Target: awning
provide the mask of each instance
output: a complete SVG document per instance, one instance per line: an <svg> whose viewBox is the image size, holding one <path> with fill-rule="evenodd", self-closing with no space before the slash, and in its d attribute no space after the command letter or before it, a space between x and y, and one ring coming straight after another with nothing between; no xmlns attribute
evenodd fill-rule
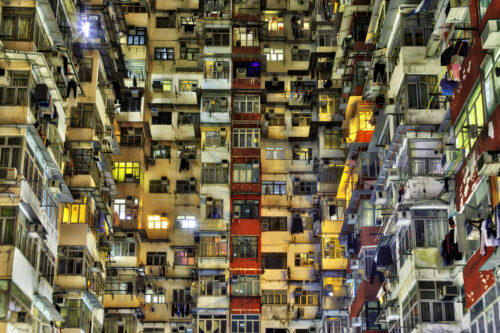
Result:
<svg viewBox="0 0 500 333"><path fill-rule="evenodd" d="M434 1L435 0L422 0L420 4L406 16L408 17L413 16L413 15L418 14L429 9L430 8Z"/></svg>
<svg viewBox="0 0 500 333"><path fill-rule="evenodd" d="M98 309L102 309L104 308L100 301L97 297L93 292L83 292L84 299L87 304L93 309L95 308Z"/></svg>
<svg viewBox="0 0 500 333"><path fill-rule="evenodd" d="M223 269L199 269L198 271L198 275L203 276L221 275L223 275L225 274L225 270Z"/></svg>
<svg viewBox="0 0 500 333"><path fill-rule="evenodd" d="M365 42L366 44L370 44L373 40L374 34L380 18L380 13L382 6L382 4L384 0L375 0L375 2L373 6L372 16L371 17Z"/></svg>
<svg viewBox="0 0 500 333"><path fill-rule="evenodd" d="M45 317L50 321L58 322L59 321L64 321L64 319L58 311L56 310L51 301L50 301L45 297L41 295L35 293L34 297L34 301L33 303L36 307L42 314Z"/></svg>

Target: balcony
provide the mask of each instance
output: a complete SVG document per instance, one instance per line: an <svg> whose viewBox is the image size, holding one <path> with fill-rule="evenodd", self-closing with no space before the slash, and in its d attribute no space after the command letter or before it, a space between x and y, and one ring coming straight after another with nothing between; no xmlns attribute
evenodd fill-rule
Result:
<svg viewBox="0 0 500 333"><path fill-rule="evenodd" d="M235 20L246 21L259 21L260 17L260 0L235 0L234 4L233 13L233 17Z"/></svg>
<svg viewBox="0 0 500 333"><path fill-rule="evenodd" d="M86 189L91 190L100 187L101 183L101 174L99 168L94 160L88 160L78 164L76 160L73 165L67 164L64 173L65 177L65 181L69 184L71 188L75 188Z"/></svg>
<svg viewBox="0 0 500 333"><path fill-rule="evenodd" d="M257 77L243 77L241 78L233 78L232 83L232 88L235 89L259 89L261 84L261 79Z"/></svg>

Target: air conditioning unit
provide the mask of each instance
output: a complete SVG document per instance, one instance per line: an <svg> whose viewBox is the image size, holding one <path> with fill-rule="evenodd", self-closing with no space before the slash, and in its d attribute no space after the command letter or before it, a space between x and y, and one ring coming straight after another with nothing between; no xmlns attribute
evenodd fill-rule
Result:
<svg viewBox="0 0 500 333"><path fill-rule="evenodd" d="M220 238L220 242L222 243L226 243L228 242L228 238L227 235L221 235Z"/></svg>
<svg viewBox="0 0 500 333"><path fill-rule="evenodd" d="M163 212L160 214L161 218L167 218L167 213L165 212Z"/></svg>
<svg viewBox="0 0 500 333"><path fill-rule="evenodd" d="M279 81L278 78L279 77L273 77L272 80L272 85L274 86L278 86Z"/></svg>
<svg viewBox="0 0 500 333"><path fill-rule="evenodd" d="M225 168L229 167L229 163L228 160L222 160L222 167Z"/></svg>
<svg viewBox="0 0 500 333"><path fill-rule="evenodd" d="M400 317L399 311L397 307L388 307L387 310L386 317L388 321L398 321Z"/></svg>
<svg viewBox="0 0 500 333"><path fill-rule="evenodd" d="M8 71L6 69L0 68L0 86L9 86L11 81L10 75Z"/></svg>
<svg viewBox="0 0 500 333"><path fill-rule="evenodd" d="M362 327L364 322L363 317L353 317L351 321L351 326L354 327Z"/></svg>
<svg viewBox="0 0 500 333"><path fill-rule="evenodd" d="M377 191L376 193L375 204L378 205L386 205L389 201L389 196L387 191Z"/></svg>
<svg viewBox="0 0 500 333"><path fill-rule="evenodd" d="M411 221L411 211L407 210L402 210L404 211L399 211L397 212L397 216L396 225L399 227L406 226L410 225Z"/></svg>
<svg viewBox="0 0 500 333"><path fill-rule="evenodd" d="M159 110L159 108L157 107L152 107L151 109L151 113L153 117L158 116Z"/></svg>
<svg viewBox="0 0 500 333"><path fill-rule="evenodd" d="M132 98L139 98L139 90L137 89L132 89L130 90Z"/></svg>
<svg viewBox="0 0 500 333"><path fill-rule="evenodd" d="M239 219L240 217L240 212L233 212L233 218Z"/></svg>
<svg viewBox="0 0 500 333"><path fill-rule="evenodd" d="M445 301L451 301L455 299L458 295L458 288L457 286L449 285L445 285L444 287L443 285L440 295L442 300Z"/></svg>
<svg viewBox="0 0 500 333"><path fill-rule="evenodd" d="M392 168L388 170L387 179L390 181L398 181L400 178L401 174L401 170L398 168Z"/></svg>
<svg viewBox="0 0 500 333"><path fill-rule="evenodd" d="M31 223L29 226L28 237L33 238L42 234L44 234L44 228L42 224L40 223Z"/></svg>
<svg viewBox="0 0 500 333"><path fill-rule="evenodd" d="M196 178L194 177L190 177L189 182L190 185L196 185Z"/></svg>
<svg viewBox="0 0 500 333"><path fill-rule="evenodd" d="M482 49L494 49L500 47L500 20L488 20L486 25L481 34Z"/></svg>
<svg viewBox="0 0 500 333"><path fill-rule="evenodd" d="M361 268L360 261L358 260L351 260L350 263L350 269L352 270L356 270Z"/></svg>
<svg viewBox="0 0 500 333"><path fill-rule="evenodd" d="M236 70L236 74L237 78L246 78L246 68L237 68Z"/></svg>
<svg viewBox="0 0 500 333"><path fill-rule="evenodd" d="M217 72L223 72L224 66L223 62L216 62L215 64L215 68Z"/></svg>
<svg viewBox="0 0 500 333"><path fill-rule="evenodd" d="M213 202L213 197L207 197L206 200L206 204L212 204Z"/></svg>
<svg viewBox="0 0 500 333"><path fill-rule="evenodd" d="M60 193L60 182L57 180L50 180L49 183L49 188L52 193L56 194Z"/></svg>
<svg viewBox="0 0 500 333"><path fill-rule="evenodd" d="M264 231L269 231L269 222L261 222L261 230Z"/></svg>
<svg viewBox="0 0 500 333"><path fill-rule="evenodd" d="M254 160L253 163L253 168L259 168L259 160Z"/></svg>
<svg viewBox="0 0 500 333"><path fill-rule="evenodd" d="M471 0L450 0L449 5L450 3L450 9L446 18L446 23L459 23L463 22L465 18L469 11L470 1Z"/></svg>
<svg viewBox="0 0 500 333"><path fill-rule="evenodd" d="M222 97L220 100L220 105L223 107L227 107L228 105L228 101L226 97Z"/></svg>
<svg viewBox="0 0 500 333"><path fill-rule="evenodd" d="M499 162L497 157L492 154L488 152L483 152L479 158L477 162L477 167L478 175L481 176L486 176L493 175L497 174L500 170L500 162Z"/></svg>
<svg viewBox="0 0 500 333"><path fill-rule="evenodd" d="M17 180L17 169L15 168L0 167L0 180L6 180L13 181Z"/></svg>
<svg viewBox="0 0 500 333"><path fill-rule="evenodd" d="M166 176L162 176L164 177L161 177L161 184L164 185L168 185L169 182L167 177Z"/></svg>
<svg viewBox="0 0 500 333"><path fill-rule="evenodd" d="M134 135L135 133L135 128L133 127L128 127L127 131L128 135Z"/></svg>
<svg viewBox="0 0 500 333"><path fill-rule="evenodd" d="M356 214L348 214L347 218L348 224L356 224L358 220L358 215Z"/></svg>
<svg viewBox="0 0 500 333"><path fill-rule="evenodd" d="M125 177L125 182L132 183L130 182L134 182L136 181L134 175L132 174L126 174Z"/></svg>

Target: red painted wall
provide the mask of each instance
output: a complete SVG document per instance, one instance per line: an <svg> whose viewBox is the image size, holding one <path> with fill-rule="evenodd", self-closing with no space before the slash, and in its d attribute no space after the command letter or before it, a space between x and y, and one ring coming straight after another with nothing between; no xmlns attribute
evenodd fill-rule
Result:
<svg viewBox="0 0 500 333"><path fill-rule="evenodd" d="M358 317L361 310L365 302L365 301L369 300L378 301L377 297L376 297L379 290L382 284L376 276L373 284L371 284L369 280L363 280L356 291L355 297L350 307L349 312L349 318L350 322L353 317Z"/></svg>
<svg viewBox="0 0 500 333"><path fill-rule="evenodd" d="M469 260L463 271L464 279L464 284L466 300L466 307L470 308L489 288L495 284L495 278L493 273L491 270L479 271L480 268L495 251L494 247L487 247L487 251L485 256L481 256L478 250Z"/></svg>

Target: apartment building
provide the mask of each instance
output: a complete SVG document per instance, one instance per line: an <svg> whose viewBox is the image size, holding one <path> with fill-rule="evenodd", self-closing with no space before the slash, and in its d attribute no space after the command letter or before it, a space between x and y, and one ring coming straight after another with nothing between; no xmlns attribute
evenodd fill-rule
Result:
<svg viewBox="0 0 500 333"><path fill-rule="evenodd" d="M1 4L0 71L0 286L0 332L292 333L381 332L495 332L500 325L497 278L498 213L499 129L500 4L486 0L370 0L337 1L305 0L178 0L103 2L24 1Z"/></svg>

